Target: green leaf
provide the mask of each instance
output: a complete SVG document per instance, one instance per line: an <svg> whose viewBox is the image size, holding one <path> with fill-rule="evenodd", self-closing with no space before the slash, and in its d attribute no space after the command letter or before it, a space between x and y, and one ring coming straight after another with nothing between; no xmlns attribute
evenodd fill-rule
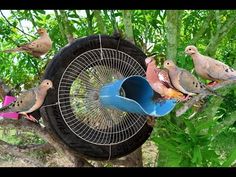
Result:
<svg viewBox="0 0 236 177"><path fill-rule="evenodd" d="M235 163L236 159L236 149L234 149L231 153L230 155L227 159L222 165L222 167L229 167Z"/></svg>
<svg viewBox="0 0 236 177"><path fill-rule="evenodd" d="M46 20L49 20L51 17L52 16L48 14L46 17Z"/></svg>
<svg viewBox="0 0 236 177"><path fill-rule="evenodd" d="M195 145L197 146L194 146L193 155L192 162L196 164L197 165L201 165L202 163L202 156L201 151L199 145Z"/></svg>
<svg viewBox="0 0 236 177"><path fill-rule="evenodd" d="M37 12L41 14L45 14L46 13L45 10L37 10Z"/></svg>

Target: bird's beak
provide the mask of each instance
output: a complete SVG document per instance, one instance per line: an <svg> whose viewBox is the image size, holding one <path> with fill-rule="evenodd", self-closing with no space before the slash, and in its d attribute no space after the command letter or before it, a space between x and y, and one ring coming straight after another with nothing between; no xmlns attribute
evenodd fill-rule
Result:
<svg viewBox="0 0 236 177"><path fill-rule="evenodd" d="M148 57L145 59L145 63L147 67L149 63L152 62L152 57Z"/></svg>

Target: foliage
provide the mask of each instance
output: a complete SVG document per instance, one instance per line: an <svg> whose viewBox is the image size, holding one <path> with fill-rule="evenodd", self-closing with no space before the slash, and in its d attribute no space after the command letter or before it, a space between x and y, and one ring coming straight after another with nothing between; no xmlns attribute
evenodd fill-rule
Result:
<svg viewBox="0 0 236 177"><path fill-rule="evenodd" d="M36 59L29 55L24 53L4 53L0 52L0 78L8 85L12 88L16 87L20 92L20 88L27 89L37 84L44 71L46 65L51 59L61 48L67 44L67 37L69 33L76 38L80 38L89 35L104 32L111 35L117 28L125 32L125 24L122 10L102 10L94 12L93 10L21 10L0 11L6 16L7 20L0 14L0 22L1 28L0 35L1 41L0 46L0 50L17 47L15 46L32 40L37 28L42 27L48 29L49 34L53 41L53 49L41 60ZM214 97L208 97L205 101L205 108L201 111L194 108L190 110L182 116L177 119L173 112L167 116L158 118L153 132L151 138L156 144L161 152L158 161L158 166L230 166L234 165L236 158L236 139L235 118L236 116L235 89L229 88L219 92L226 96L222 99ZM205 52L236 68L236 47L235 38L236 26L234 22L236 17L235 10L182 10L179 17L177 53L175 60L179 66L193 72L193 63L190 57L185 56L184 51L185 47L190 44L195 44L203 54ZM167 51L168 46L166 24L166 10L131 10L131 19L135 44L143 50L148 56L156 54L159 66L161 66ZM4 139L17 144L23 143L12 135ZM122 35L127 38L127 33ZM231 19L232 23L227 26ZM30 34L26 36L23 32ZM208 82L203 80L199 78L202 82ZM37 142L41 141L36 139Z"/></svg>

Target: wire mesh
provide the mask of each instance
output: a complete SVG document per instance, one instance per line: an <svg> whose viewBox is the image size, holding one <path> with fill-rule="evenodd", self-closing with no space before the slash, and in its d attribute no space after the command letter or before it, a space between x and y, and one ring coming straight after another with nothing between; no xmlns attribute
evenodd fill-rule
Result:
<svg viewBox="0 0 236 177"><path fill-rule="evenodd" d="M94 49L83 53L72 61L65 70L61 78L58 91L59 108L64 121L74 134L86 141L94 144L105 145L110 145L123 142L135 135L144 125L146 121L146 117L139 115L106 108L101 105L99 99L99 89L106 84L132 75L138 75L145 76L145 71L141 65L133 58L129 55L121 51L108 48L100 48L98 49Z"/></svg>

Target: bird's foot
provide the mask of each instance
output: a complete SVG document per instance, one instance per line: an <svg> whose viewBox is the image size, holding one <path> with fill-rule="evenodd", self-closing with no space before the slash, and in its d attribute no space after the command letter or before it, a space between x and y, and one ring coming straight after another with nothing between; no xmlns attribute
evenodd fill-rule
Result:
<svg viewBox="0 0 236 177"><path fill-rule="evenodd" d="M209 83L208 82L207 86L212 87L213 87L219 83L217 81L213 81Z"/></svg>
<svg viewBox="0 0 236 177"><path fill-rule="evenodd" d="M185 101L186 101L190 99L191 97L192 96L189 95L185 96L186 97L182 100Z"/></svg>
<svg viewBox="0 0 236 177"><path fill-rule="evenodd" d="M38 120L31 115L25 114L25 118L31 121L38 123Z"/></svg>

